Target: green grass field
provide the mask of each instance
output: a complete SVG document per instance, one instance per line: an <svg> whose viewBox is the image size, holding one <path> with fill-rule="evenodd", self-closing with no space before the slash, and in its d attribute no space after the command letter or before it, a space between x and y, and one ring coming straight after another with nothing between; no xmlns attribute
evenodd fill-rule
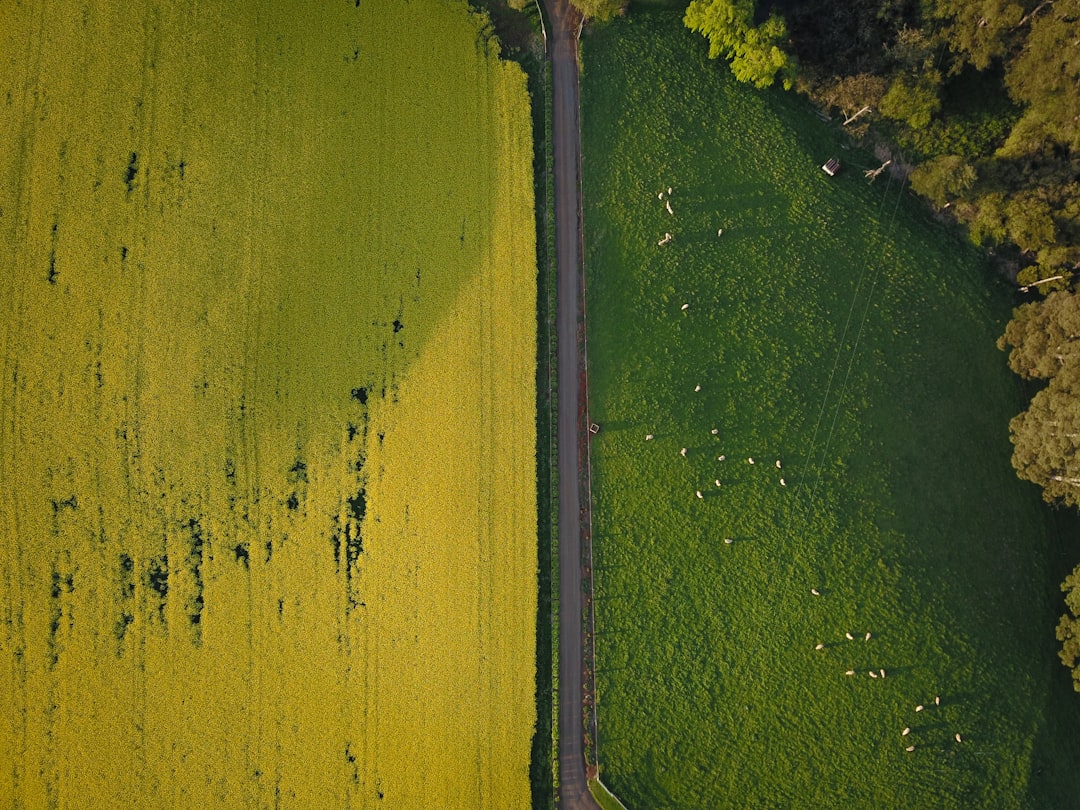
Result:
<svg viewBox="0 0 1080 810"><path fill-rule="evenodd" d="M821 123L797 96L739 87L724 64L707 62L705 40L684 30L677 14L641 13L589 34L583 45L584 192L591 415L603 428L593 440L600 759L604 781L629 808L808 807L1063 807L1073 803L1080 784L1079 704L1055 655L1053 629L1062 603L1056 585L1073 560L1065 542L1076 525L1043 509L1035 489L1017 480L1009 464L1008 420L1020 407L1019 389L994 346L1011 304L969 247L930 218L897 180L867 184L859 170L879 165L874 157L845 149L837 127ZM832 180L818 168L830 156L843 160L843 172ZM656 195L671 186L671 215Z"/></svg>
<svg viewBox="0 0 1080 810"><path fill-rule="evenodd" d="M60 10L37 0L0 9L0 380L0 805L19 807L509 808L529 806L530 747L536 712L536 254L529 102L520 66L500 60L484 26L462 1L78 4Z"/></svg>

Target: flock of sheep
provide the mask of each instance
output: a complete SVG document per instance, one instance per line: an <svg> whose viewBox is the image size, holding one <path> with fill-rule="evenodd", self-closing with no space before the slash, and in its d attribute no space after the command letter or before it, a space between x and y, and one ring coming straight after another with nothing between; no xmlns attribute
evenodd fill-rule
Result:
<svg viewBox="0 0 1080 810"><path fill-rule="evenodd" d="M672 187L668 187L665 191L658 192L657 198L665 203L665 207L669 215L674 216L674 211L671 204ZM884 668L866 671L871 679L886 679L887 673ZM658 246L664 246L673 241L673 235L666 231L663 238L658 242ZM906 725L899 735L906 739L913 731L912 727ZM815 650L825 652L830 645L823 642L817 642ZM681 310L685 315L690 309L690 302L682 303ZM703 501L706 495L700 490L695 490L695 497ZM956 743L963 743L963 737L958 731L953 738ZM821 593L817 588L811 587L809 592L816 597L820 597ZM680 454L684 459L688 456L689 448L681 447ZM856 636L849 632L845 632L846 641L854 641ZM868 630L863 637L864 642L869 642L873 635ZM915 707L916 714L925 710L926 705L920 704ZM906 746L905 751L910 753L916 750L916 744ZM775 465L776 470L782 470L782 461L776 458ZM781 487L786 487L787 483L784 477L777 478ZM935 696L933 702L934 706L941 706L940 696ZM722 481L718 478L714 480L715 488L722 488ZM734 543L734 539L726 536L723 543L730 545ZM853 676L857 674L855 670L845 670L845 676ZM645 436L646 441L655 440L655 435L650 433ZM710 430L711 436L718 436L720 431L716 428ZM754 457L747 457L747 464L756 465ZM722 462L726 461L726 455L722 454L717 457L717 461ZM697 394L703 389L699 383L693 390ZM723 236L723 229L718 228L717 237Z"/></svg>

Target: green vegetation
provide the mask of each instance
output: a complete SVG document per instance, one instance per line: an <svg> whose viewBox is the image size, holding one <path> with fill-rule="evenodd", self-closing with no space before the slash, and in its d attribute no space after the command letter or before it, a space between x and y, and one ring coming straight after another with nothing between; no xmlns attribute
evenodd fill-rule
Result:
<svg viewBox="0 0 1080 810"><path fill-rule="evenodd" d="M589 779L588 784L589 792L600 806L601 810L626 810L625 806L617 799L599 779Z"/></svg>
<svg viewBox="0 0 1080 810"><path fill-rule="evenodd" d="M993 344L1009 316L1009 301L974 250L910 200L907 185L884 177L868 185L859 172L880 162L859 151L843 151L844 132L822 125L797 95L754 92L706 60L704 43L672 14L636 14L593 33L584 43L583 113L591 416L603 428L593 440L600 759L605 781L628 807L1068 807L1077 796L1080 712L1050 636L1061 609L1052 584L1064 577L1058 533L1075 534L1075 522L1045 511L1032 489L1011 475L1005 425L1021 404L1018 386ZM845 164L834 180L818 168L833 155Z"/></svg>
<svg viewBox="0 0 1080 810"><path fill-rule="evenodd" d="M0 692L0 796L13 806L387 808L528 806L536 684L536 255L528 95L520 67L501 60L487 21L460 2L101 4L58 15L41 2L6 5L0 13L0 49L3 53L0 173L0 313L0 484L0 657L6 674Z"/></svg>
<svg viewBox="0 0 1080 810"><path fill-rule="evenodd" d="M1080 185L1076 180L1080 148L1080 48L1080 0L1030 0L978 3L967 0L930 0L920 3L862 0L839 4L826 0L775 4L785 12L754 29L750 23L760 11L757 0L692 0L685 24L710 36L714 55L722 51L739 78L763 86L769 84L773 65L798 66L798 87L825 108L839 107L853 132L866 133L868 123L877 120L876 139L884 135L907 166L943 158L956 163L970 181L950 189L940 183L915 182L915 189L970 227L975 242L1005 249L1001 269L1025 284L1062 274L1068 280L1080 266ZM749 66L739 67L741 46L757 54ZM768 40L768 54L759 52L762 40ZM765 38L764 29L777 32Z"/></svg>
<svg viewBox="0 0 1080 810"><path fill-rule="evenodd" d="M684 21L688 28L705 36L710 41L709 57L714 59L722 56L730 62L733 75L740 81L749 83L760 89L771 86L779 74L786 90L792 87L795 74L795 65L789 54L780 47L787 39L786 25L781 17L772 14L758 26L753 25L756 3L752 0L691 0L685 12Z"/></svg>

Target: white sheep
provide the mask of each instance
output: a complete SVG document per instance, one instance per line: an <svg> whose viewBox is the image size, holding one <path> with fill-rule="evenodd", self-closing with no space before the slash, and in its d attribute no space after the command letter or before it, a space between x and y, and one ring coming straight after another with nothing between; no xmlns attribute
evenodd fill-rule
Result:
<svg viewBox="0 0 1080 810"><path fill-rule="evenodd" d="M721 455L717 457L718 461L722 462L726 460L726 455Z"/></svg>
<svg viewBox="0 0 1080 810"><path fill-rule="evenodd" d="M960 733L956 733L955 735L955 739L957 743L962 743L962 738Z"/></svg>
<svg viewBox="0 0 1080 810"><path fill-rule="evenodd" d="M747 460L750 465L756 464L753 458L749 456Z"/></svg>
<svg viewBox="0 0 1080 810"><path fill-rule="evenodd" d="M820 592L815 588L811 588L810 591L812 595L816 596L820 596Z"/></svg>
<svg viewBox="0 0 1080 810"><path fill-rule="evenodd" d="M680 455L685 458L687 455L688 449L684 447L680 450Z"/></svg>
<svg viewBox="0 0 1080 810"><path fill-rule="evenodd" d="M815 650L824 650L825 647L824 643L819 643L815 646Z"/></svg>
<svg viewBox="0 0 1080 810"><path fill-rule="evenodd" d="M650 441L654 439L654 435L652 434L648 434L644 437L646 441Z"/></svg>
<svg viewBox="0 0 1080 810"><path fill-rule="evenodd" d="M911 731L910 727L906 727L901 731L902 736L907 736L910 732Z"/></svg>
<svg viewBox="0 0 1080 810"><path fill-rule="evenodd" d="M784 478L779 478L779 482L782 487L786 487L787 486L786 482Z"/></svg>
<svg viewBox="0 0 1080 810"><path fill-rule="evenodd" d="M869 632L868 631L865 635L864 641L869 641L871 638L871 633Z"/></svg>
<svg viewBox="0 0 1080 810"><path fill-rule="evenodd" d="M689 303L684 303L681 307L681 311L687 311L689 308Z"/></svg>
<svg viewBox="0 0 1080 810"><path fill-rule="evenodd" d="M915 711L917 712L921 712L924 710L924 706L920 704L915 707Z"/></svg>
<svg viewBox="0 0 1080 810"><path fill-rule="evenodd" d="M850 632L846 632L845 635L848 640L853 640L853 636Z"/></svg>
<svg viewBox="0 0 1080 810"><path fill-rule="evenodd" d="M905 750L908 752L912 752L916 749L914 745L909 745Z"/></svg>
<svg viewBox="0 0 1080 810"><path fill-rule="evenodd" d="M703 499L703 495L701 491L696 491L696 497L699 499Z"/></svg>

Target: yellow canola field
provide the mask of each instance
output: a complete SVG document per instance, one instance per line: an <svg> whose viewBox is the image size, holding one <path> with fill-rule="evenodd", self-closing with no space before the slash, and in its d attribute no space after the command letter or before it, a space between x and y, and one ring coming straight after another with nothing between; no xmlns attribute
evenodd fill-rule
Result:
<svg viewBox="0 0 1080 810"><path fill-rule="evenodd" d="M536 609L535 374L535 247L528 98L521 69L500 61L465 4L448 0L281 3L80 3L60 8L32 0L0 10L0 487L0 805L14 807L518 808L528 806Z"/></svg>

